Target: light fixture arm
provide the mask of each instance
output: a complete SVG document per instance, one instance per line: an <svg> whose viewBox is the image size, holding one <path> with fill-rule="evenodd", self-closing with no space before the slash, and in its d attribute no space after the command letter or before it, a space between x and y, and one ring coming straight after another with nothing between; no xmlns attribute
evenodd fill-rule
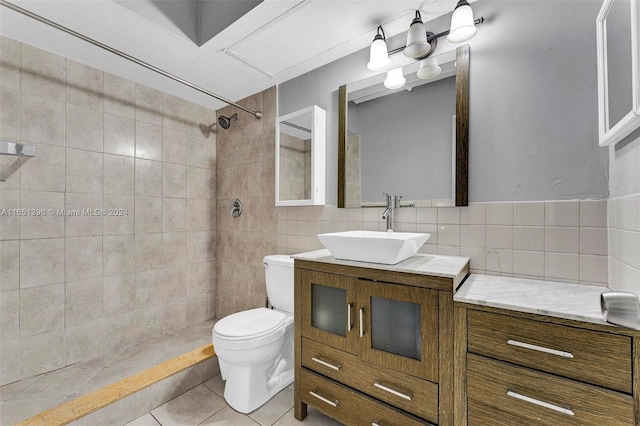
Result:
<svg viewBox="0 0 640 426"><path fill-rule="evenodd" d="M423 57L415 59L423 59L431 55L435 50L437 44L437 39L441 37L446 36L450 33L450 30L447 30L437 34L431 32L427 32L427 40L431 45L431 49L428 54ZM390 55L402 52L407 46L402 46L395 49L388 51L389 56ZM485 22L485 17L480 17L474 21L474 25L480 25ZM380 29L382 28L378 27Z"/></svg>

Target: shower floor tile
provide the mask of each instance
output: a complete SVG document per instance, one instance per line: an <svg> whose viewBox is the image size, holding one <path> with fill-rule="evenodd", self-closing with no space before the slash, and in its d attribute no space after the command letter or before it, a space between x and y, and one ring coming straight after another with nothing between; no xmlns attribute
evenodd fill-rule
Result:
<svg viewBox="0 0 640 426"><path fill-rule="evenodd" d="M11 425L59 404L78 397L190 351L211 342L211 331L216 320L213 319L170 334L125 347L112 354L81 363L68 366L58 370L5 385L0 387L0 426Z"/></svg>

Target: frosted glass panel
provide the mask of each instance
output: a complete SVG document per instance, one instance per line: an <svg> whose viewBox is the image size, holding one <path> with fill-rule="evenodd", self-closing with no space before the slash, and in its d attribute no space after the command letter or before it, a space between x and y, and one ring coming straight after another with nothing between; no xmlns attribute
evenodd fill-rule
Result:
<svg viewBox="0 0 640 426"><path fill-rule="evenodd" d="M371 297L371 319L372 347L376 349L419 360L421 359L421 306L417 304L376 297Z"/></svg>
<svg viewBox="0 0 640 426"><path fill-rule="evenodd" d="M312 284L312 302L311 323L312 327L343 336L346 336L346 327L347 317L346 307L347 303L346 298L346 290L317 284Z"/></svg>

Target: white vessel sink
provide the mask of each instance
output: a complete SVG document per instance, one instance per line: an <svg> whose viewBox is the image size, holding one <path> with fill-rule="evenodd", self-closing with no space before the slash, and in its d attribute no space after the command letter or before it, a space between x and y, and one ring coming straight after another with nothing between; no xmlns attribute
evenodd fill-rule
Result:
<svg viewBox="0 0 640 426"><path fill-rule="evenodd" d="M396 264L416 254L418 250L429 238L431 234L415 233L391 232L361 231L349 231L332 233L318 234L319 240L335 258L342 259L387 264Z"/></svg>

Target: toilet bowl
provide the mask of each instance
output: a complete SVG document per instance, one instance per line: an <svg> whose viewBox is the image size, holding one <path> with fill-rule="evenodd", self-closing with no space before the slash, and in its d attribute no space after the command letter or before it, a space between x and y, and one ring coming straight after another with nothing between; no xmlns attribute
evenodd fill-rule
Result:
<svg viewBox="0 0 640 426"><path fill-rule="evenodd" d="M234 409L242 413L248 413L258 408L281 390L293 382L294 375L293 336L293 260L289 256L273 255L264 258L265 276L269 298L274 309L258 308L232 314L223 318L215 324L212 333L213 346L218 357L222 378L226 381L224 395L225 400Z"/></svg>

